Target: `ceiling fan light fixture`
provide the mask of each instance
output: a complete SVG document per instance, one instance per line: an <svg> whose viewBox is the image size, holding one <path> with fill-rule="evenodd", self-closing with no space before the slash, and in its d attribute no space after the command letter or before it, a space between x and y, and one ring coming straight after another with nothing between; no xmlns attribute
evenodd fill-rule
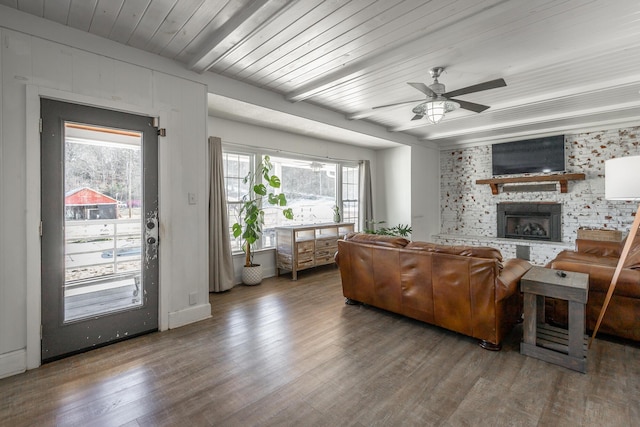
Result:
<svg viewBox="0 0 640 427"><path fill-rule="evenodd" d="M444 117L446 113L453 111L457 108L460 108L458 103L446 100L436 100L434 101L425 102L424 107L425 112L424 114L431 123L436 124L440 122Z"/></svg>

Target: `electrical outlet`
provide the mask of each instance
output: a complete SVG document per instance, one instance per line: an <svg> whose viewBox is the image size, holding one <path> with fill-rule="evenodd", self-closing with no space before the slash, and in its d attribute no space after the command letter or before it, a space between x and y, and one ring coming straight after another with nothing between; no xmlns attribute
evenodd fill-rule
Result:
<svg viewBox="0 0 640 427"><path fill-rule="evenodd" d="M197 302L197 293L195 292L193 292L189 294L189 304L191 305L195 305Z"/></svg>

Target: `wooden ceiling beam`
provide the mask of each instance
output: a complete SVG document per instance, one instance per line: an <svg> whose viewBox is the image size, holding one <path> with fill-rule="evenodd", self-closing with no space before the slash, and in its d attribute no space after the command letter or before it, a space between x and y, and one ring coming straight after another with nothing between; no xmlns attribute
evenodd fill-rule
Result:
<svg viewBox="0 0 640 427"><path fill-rule="evenodd" d="M256 0L249 3L249 5L241 9L214 33L203 49L202 48L186 66L191 70L200 73L206 71L235 50L237 46L241 46L243 41L264 27L287 10L296 0Z"/></svg>

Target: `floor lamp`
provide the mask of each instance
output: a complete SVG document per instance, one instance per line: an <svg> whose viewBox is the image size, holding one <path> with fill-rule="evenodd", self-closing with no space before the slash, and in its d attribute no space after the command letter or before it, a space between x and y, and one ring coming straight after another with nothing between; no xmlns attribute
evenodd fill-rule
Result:
<svg viewBox="0 0 640 427"><path fill-rule="evenodd" d="M608 200L629 200L640 201L640 156L627 157L611 159L605 162L605 198ZM634 221L629 232L602 307L597 322L590 340L588 346L590 348L602 321L616 286L620 274L637 233L640 225L640 204L639 204Z"/></svg>

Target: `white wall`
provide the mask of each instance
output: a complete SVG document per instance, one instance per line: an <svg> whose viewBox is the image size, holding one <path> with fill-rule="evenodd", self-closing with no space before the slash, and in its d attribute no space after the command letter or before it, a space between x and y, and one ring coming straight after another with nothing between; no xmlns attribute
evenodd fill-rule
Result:
<svg viewBox="0 0 640 427"><path fill-rule="evenodd" d="M385 221L384 226L392 227L400 224L411 225L412 193L411 186L412 170L412 147L405 146L377 151L377 162L378 166L377 177L380 181L378 197L374 197L374 221Z"/></svg>
<svg viewBox="0 0 640 427"><path fill-rule="evenodd" d="M412 240L433 241L432 236L440 233L440 152L434 149L413 146L411 154L411 212Z"/></svg>
<svg viewBox="0 0 640 427"><path fill-rule="evenodd" d="M375 221L386 221L385 226L392 227L401 224L409 224L412 228L411 240L430 241L440 230L440 154L438 150L430 148L417 146L405 146L377 151L377 155L379 190L376 200Z"/></svg>
<svg viewBox="0 0 640 427"><path fill-rule="evenodd" d="M376 157L376 151L369 149L285 132L215 117L208 117L208 131L210 136L216 136L221 138L224 144L235 144L244 145L254 149L261 148L274 151L280 151L282 155L293 154L312 156L316 158L321 158L351 161L371 160L372 188L374 202L379 193L378 188ZM255 262L262 264L266 278L275 275L275 256L273 250L258 251L255 257ZM240 283L240 276L244 259L243 255L235 255L234 264L236 276L236 283Z"/></svg>
<svg viewBox="0 0 640 427"><path fill-rule="evenodd" d="M146 65L145 54L72 29L32 18L27 18L33 25L20 27L20 32L6 28L15 25L0 16L0 70L2 103L0 115L0 377L39 365L39 323L40 313L39 240L35 232L39 216L39 137L37 133L39 95L152 116L159 116L161 126L167 129L167 137L159 139L160 165L159 177L160 231L160 325L162 330L209 317L207 239L206 175L206 85L157 71ZM197 193L200 204L187 205L187 192ZM189 305L189 293L196 293L196 305ZM127 56L128 62L115 58L120 54ZM29 28L38 33L39 38L29 34ZM71 47L77 41L84 49Z"/></svg>

